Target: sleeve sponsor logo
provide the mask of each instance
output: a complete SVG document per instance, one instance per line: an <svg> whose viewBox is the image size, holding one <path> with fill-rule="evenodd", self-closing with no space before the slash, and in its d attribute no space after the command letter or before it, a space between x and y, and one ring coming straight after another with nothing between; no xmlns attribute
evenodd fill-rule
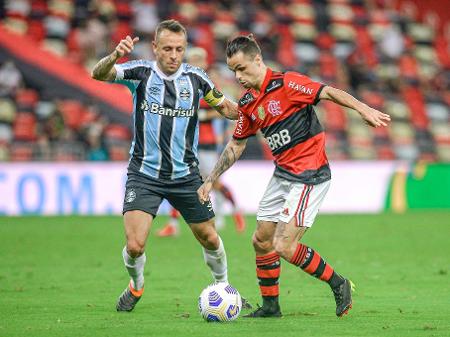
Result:
<svg viewBox="0 0 450 337"><path fill-rule="evenodd" d="M265 116L265 110L263 106L258 106L258 117L262 120L264 120Z"/></svg>
<svg viewBox="0 0 450 337"><path fill-rule="evenodd" d="M236 128L234 132L234 134L238 136L242 135L243 131L244 123L244 115L243 113L239 111L239 116L237 121Z"/></svg>
<svg viewBox="0 0 450 337"><path fill-rule="evenodd" d="M308 88L303 85L300 84L293 81L289 81L288 86L288 87L300 92L302 92L308 95L312 95L314 91L312 88Z"/></svg>
<svg viewBox="0 0 450 337"><path fill-rule="evenodd" d="M283 79L281 78L279 79L275 79L270 81L265 90L265 93L267 93L276 89L282 87L283 83Z"/></svg>
<svg viewBox="0 0 450 337"><path fill-rule="evenodd" d="M253 95L250 93L246 93L239 101L239 106L241 106L241 107L253 101L254 99Z"/></svg>

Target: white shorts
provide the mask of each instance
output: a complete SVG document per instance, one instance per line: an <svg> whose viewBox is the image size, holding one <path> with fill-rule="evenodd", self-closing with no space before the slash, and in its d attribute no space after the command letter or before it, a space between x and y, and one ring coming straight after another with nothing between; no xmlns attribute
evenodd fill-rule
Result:
<svg viewBox="0 0 450 337"><path fill-rule="evenodd" d="M212 171L219 158L219 154L214 150L205 150L199 149L198 151L199 167L200 173L203 177L207 177Z"/></svg>
<svg viewBox="0 0 450 337"><path fill-rule="evenodd" d="M320 208L327 192L330 186L330 180L317 185L306 185L302 183L289 181L278 177L272 176L272 177L259 204L257 215L257 220L276 222L282 221L288 223L295 217L297 226L311 227Z"/></svg>

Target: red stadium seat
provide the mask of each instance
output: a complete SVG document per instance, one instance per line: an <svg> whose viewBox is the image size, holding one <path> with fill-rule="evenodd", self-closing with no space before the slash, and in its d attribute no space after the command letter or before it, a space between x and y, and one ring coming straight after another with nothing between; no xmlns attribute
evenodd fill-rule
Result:
<svg viewBox="0 0 450 337"><path fill-rule="evenodd" d="M20 161L31 161L33 158L33 150L31 144L23 143L13 143L10 148L10 160L15 162Z"/></svg>
<svg viewBox="0 0 450 337"><path fill-rule="evenodd" d="M131 135L130 130L126 127L120 124L112 124L105 129L104 133L105 137L111 140L121 140L128 141L131 139Z"/></svg>
<svg viewBox="0 0 450 337"><path fill-rule="evenodd" d="M31 113L25 112L19 112L16 116L13 126L13 134L15 140L26 141L32 141L36 140L36 120L35 116Z"/></svg>
<svg viewBox="0 0 450 337"><path fill-rule="evenodd" d="M72 129L76 130L80 127L83 120L84 109L83 105L79 102L74 100L65 100L60 103L58 107L63 117L65 124Z"/></svg>
<svg viewBox="0 0 450 337"><path fill-rule="evenodd" d="M39 95L37 91L30 89L22 89L17 91L15 98L18 109L23 110L28 110L33 111L39 99Z"/></svg>

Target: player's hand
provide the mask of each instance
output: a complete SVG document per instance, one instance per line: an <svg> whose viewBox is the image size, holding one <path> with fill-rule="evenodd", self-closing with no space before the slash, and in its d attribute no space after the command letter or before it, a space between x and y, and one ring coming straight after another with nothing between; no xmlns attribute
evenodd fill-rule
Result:
<svg viewBox="0 0 450 337"><path fill-rule="evenodd" d="M204 204L205 203L210 201L210 192L213 186L212 180L208 177L205 181L200 187L197 191L198 196L200 203Z"/></svg>
<svg viewBox="0 0 450 337"><path fill-rule="evenodd" d="M134 45L139 41L139 37L137 37L131 38L128 34L124 40L123 38L117 46L116 46L115 50L118 56L118 58L120 58L131 53L131 52L134 48Z"/></svg>
<svg viewBox="0 0 450 337"><path fill-rule="evenodd" d="M360 111L360 113L365 122L370 126L374 127L387 126L387 124L391 119L389 115L381 112L368 106L362 111Z"/></svg>

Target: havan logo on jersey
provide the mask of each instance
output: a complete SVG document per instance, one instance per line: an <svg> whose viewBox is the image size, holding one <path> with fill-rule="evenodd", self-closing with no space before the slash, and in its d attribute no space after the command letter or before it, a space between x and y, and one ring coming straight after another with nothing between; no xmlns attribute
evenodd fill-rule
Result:
<svg viewBox="0 0 450 337"><path fill-rule="evenodd" d="M289 81L288 86L288 87L293 89L304 93L308 95L312 95L314 90L310 88L308 88L303 85L297 83L293 81Z"/></svg>
<svg viewBox="0 0 450 337"><path fill-rule="evenodd" d="M195 109L194 108L188 109L180 109L182 108L177 109L167 108L162 106L157 103L153 103L149 106L147 101L143 100L140 108L144 111L150 112L156 114L173 117L190 117L194 116Z"/></svg>

